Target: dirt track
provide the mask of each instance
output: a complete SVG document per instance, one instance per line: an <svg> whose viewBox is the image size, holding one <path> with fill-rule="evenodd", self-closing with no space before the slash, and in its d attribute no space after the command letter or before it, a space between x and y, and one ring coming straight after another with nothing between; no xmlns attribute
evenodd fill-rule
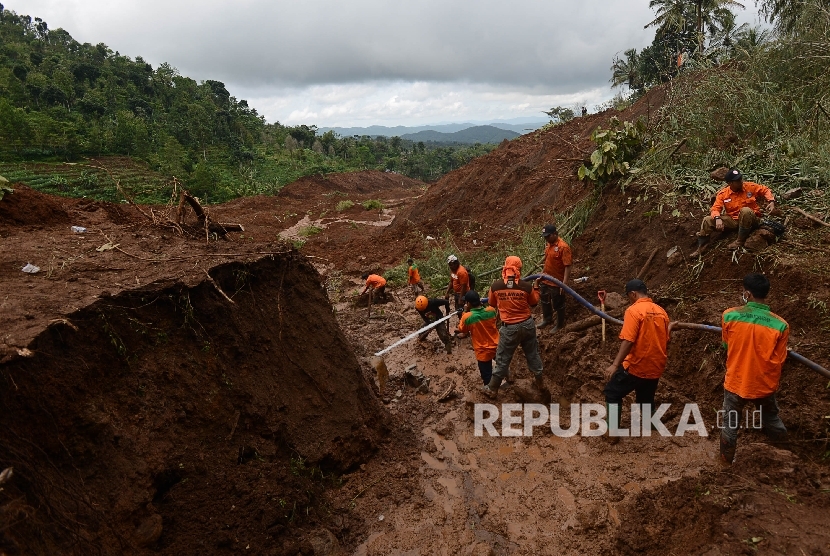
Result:
<svg viewBox="0 0 830 556"><path fill-rule="evenodd" d="M488 244L513 234L518 223L539 223L583 198L587 190L571 176L593 126L604 122L607 113L513 141L427 188L414 180L374 172L299 180L274 197L251 197L209 209L218 220L242 223L247 229L227 242L184 237L152 225L131 206L47 197L21 187L0 203L0 277L4 292L0 315L3 428L0 432L0 467L15 464L15 479L0 491L0 553L144 553L357 554L830 553L830 478L825 460L830 402L825 380L796 364L786 364L779 400L784 420L793 435L792 451L778 450L757 433L742 434L736 464L728 473L717 469L715 437L628 439L613 447L598 438L558 438L548 433L529 439L474 437L470 403L482 401L469 340L460 340L452 357L443 353L437 339L407 344L386 357L392 381L378 393L369 356L420 325L406 290L374 308L371 317L351 299L362 270L382 270L425 247L421 236L448 228ZM659 255L643 276L674 319L716 323L722 310L737 303L739 277L759 267L774 281L770 305L792 325L791 346L826 366L830 358L828 234L794 218L788 239L759 255L745 254L735 265L717 245L697 271L692 264L666 265L666 252L676 244L688 254L698 216L645 216L651 205L634 200L644 189L606 190L585 233L574 242L575 274L591 277L575 289L591 300L599 288L618 293L656 249ZM605 345L595 327L576 333L541 336L546 381L560 404L602 402L602 371L617 349L614 326ZM683 330L674 337L658 398L677 407L691 401L699 403L708 425L720 402L724 358L715 336ZM504 389L501 402L528 400L532 392L520 352L513 366L517 384ZM432 379L425 393L406 385L402 373L412 364ZM695 199L680 199L681 215L698 210ZM382 200L386 209L366 211L360 201ZM36 276L19 272L28 261L43 268ZM588 314L568 302L570 322ZM444 403L436 400L453 383L457 395ZM652 109L642 103L628 115L648 115ZM88 227L86 234L72 234L70 224ZM304 243L299 255L285 240ZM476 196L475 210L461 198ZM355 206L336 211L343 199Z"/></svg>

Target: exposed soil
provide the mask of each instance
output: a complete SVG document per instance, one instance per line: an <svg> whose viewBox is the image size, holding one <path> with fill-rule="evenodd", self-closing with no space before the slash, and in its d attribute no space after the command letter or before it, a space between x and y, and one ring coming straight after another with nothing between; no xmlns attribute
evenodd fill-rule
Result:
<svg viewBox="0 0 830 556"><path fill-rule="evenodd" d="M591 146L587 136L614 113L610 111L512 141L430 186L394 174L373 172L301 179L274 197L248 198L209 208L213 218L246 226L227 241L207 241L153 225L133 207L44 196L21 187L0 203L0 278L4 291L0 314L3 423L0 429L0 469L13 464L16 473L0 492L0 553L329 554L830 554L830 479L826 459L830 394L826 379L790 361L785 367L778 404L792 436L789 446L774 446L759 432L741 432L735 466L720 470L714 413L721 405L724 354L714 333L682 331L674 335L657 398L672 405L664 420L673 431L684 403L699 403L710 436L627 438L615 446L598 437L561 438L539 429L532 438L474 436L471 416L481 382L468 339L458 339L450 356L435 336L405 344L384 357L391 379L379 392L370 360L373 353L420 327L410 291L397 290L370 311L349 293L361 286L360 271L381 271L422 249L424 236L450 230L487 246L525 225L540 225L589 193L572 175ZM622 193L616 185L606 189L584 234L573 242L575 274L590 279L574 288L591 301L600 289L621 294L624 282L639 273L674 319L717 324L723 309L738 304L738 282L746 272L762 269L773 281L772 308L791 323L791 347L826 367L830 359L828 232L797 221L782 241L758 254L746 253L734 263L720 242L699 262L686 260L702 213L698 199L678 199L676 210L652 214L661 184L639 184ZM602 402L603 371L618 348L618 328L590 326L582 331L540 335L546 384L559 404ZM539 401L519 350L510 371L516 382L503 388L498 403ZM661 101L659 90L621 116L650 118ZM569 300L568 323L588 317L587 311ZM42 267L34 276L19 271L28 262ZM365 210L361 201L380 200L384 208ZM429 380L406 378L413 366ZM613 302L608 310L618 317L626 307ZM85 234L72 234L70 224L89 228ZM666 257L676 245L682 255Z"/></svg>

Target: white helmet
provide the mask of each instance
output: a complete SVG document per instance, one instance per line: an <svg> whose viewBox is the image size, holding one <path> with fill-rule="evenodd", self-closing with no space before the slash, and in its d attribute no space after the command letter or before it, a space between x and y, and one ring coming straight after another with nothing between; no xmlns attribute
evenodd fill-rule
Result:
<svg viewBox="0 0 830 556"><path fill-rule="evenodd" d="M449 264L453 263L458 262L458 258L453 254L449 255L446 262Z"/></svg>

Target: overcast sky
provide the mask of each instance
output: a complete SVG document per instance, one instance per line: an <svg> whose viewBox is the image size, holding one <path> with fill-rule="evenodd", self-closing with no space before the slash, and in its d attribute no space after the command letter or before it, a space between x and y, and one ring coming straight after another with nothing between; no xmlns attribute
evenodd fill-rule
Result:
<svg viewBox="0 0 830 556"><path fill-rule="evenodd" d="M642 27L654 17L647 0L424 0L409 2L390 0L164 0L4 0L7 9L45 19L50 28L64 27L78 42L103 43L129 57L141 56L155 66L166 61L190 78L223 80L231 94L257 108L271 122L325 126L412 125L532 116L546 119L541 112L555 106L587 105L589 109L611 97L609 68L614 55L630 47L642 48L651 42L654 31ZM739 21L758 22L753 0L746 0L747 10L739 10Z"/></svg>

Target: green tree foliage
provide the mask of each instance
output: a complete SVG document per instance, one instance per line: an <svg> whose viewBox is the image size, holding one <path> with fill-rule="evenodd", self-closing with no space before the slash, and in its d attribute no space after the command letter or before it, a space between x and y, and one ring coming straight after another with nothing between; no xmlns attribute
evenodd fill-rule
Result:
<svg viewBox="0 0 830 556"><path fill-rule="evenodd" d="M543 113L547 114L550 118L553 123L564 123L572 120L575 116L573 109L560 106L552 107L550 111L543 111Z"/></svg>
<svg viewBox="0 0 830 556"><path fill-rule="evenodd" d="M641 119L634 123L628 121L622 122L616 117L611 117L609 129L605 130L598 128L592 133L591 138L596 144L597 148L590 157L591 167L583 165L578 169L578 178L582 180L587 179L593 181L605 182L616 177L624 176L629 173L632 164L642 150L644 137L645 127Z"/></svg>
<svg viewBox="0 0 830 556"><path fill-rule="evenodd" d="M236 99L219 80L194 81L164 62L155 69L140 57L129 59L101 44L78 43L63 29L51 30L43 20L5 10L0 6L0 164L73 160L82 156L125 155L148 162L153 170L178 179L209 203L240 195L275 192L283 185L304 175L365 169L388 170L423 180L433 180L492 149L493 145L458 145L416 144L396 138L338 137L332 131L319 135L315 125L286 126L278 123L270 124L243 100ZM165 201L167 192L140 194L143 200ZM111 192L102 192L100 198L111 198ZM113 186L100 179L100 188ZM9 169L20 176L18 166Z"/></svg>

